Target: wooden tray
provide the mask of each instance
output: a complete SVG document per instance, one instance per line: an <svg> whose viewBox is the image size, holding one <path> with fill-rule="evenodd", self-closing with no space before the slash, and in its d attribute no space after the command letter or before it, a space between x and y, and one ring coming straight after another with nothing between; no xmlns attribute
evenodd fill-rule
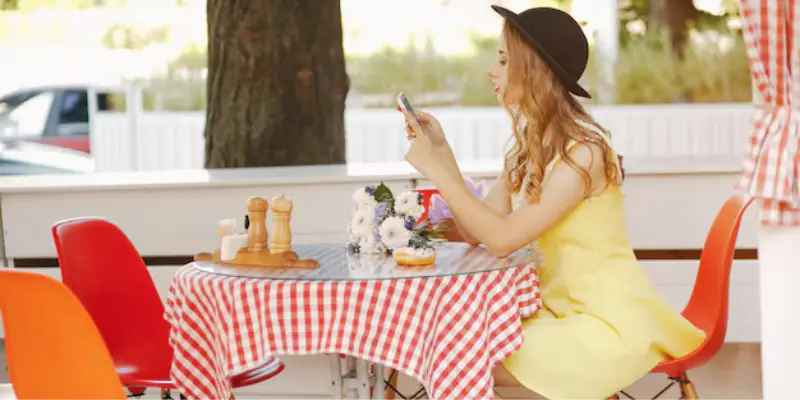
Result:
<svg viewBox="0 0 800 400"><path fill-rule="evenodd" d="M234 266L263 267L286 268L319 268L320 264L316 260L310 259L299 259L297 253L291 250L273 253L270 249L265 249L257 251L250 251L245 248L238 252L233 260L223 261L220 258L220 250L217 250L212 253L199 253L193 257L195 261L201 261L212 262Z"/></svg>

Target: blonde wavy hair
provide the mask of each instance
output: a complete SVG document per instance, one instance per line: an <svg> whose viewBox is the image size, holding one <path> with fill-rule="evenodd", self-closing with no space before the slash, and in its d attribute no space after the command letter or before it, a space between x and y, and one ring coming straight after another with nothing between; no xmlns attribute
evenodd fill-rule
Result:
<svg viewBox="0 0 800 400"><path fill-rule="evenodd" d="M517 193L521 190L524 179L529 179L525 195L527 202L538 203L541 193L547 165L557 156L578 172L585 182L587 196L591 190L591 179L589 171L576 163L567 152L568 144L573 141L585 144L596 144L601 148L607 177L609 184L616 181L616 168L611 159L611 150L606 142L596 133L591 131L576 121L582 121L606 132L586 111L582 105L571 95L537 53L525 40L517 28L506 22L503 28L503 34L506 42L508 58L508 81L503 98L504 106L513 119L514 135L514 144L506 155L507 171L512 193Z"/></svg>

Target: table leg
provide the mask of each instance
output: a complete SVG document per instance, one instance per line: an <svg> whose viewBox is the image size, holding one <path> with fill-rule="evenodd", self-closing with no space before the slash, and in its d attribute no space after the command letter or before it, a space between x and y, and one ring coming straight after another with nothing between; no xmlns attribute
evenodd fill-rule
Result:
<svg viewBox="0 0 800 400"><path fill-rule="evenodd" d="M385 399L385 394L384 390L385 386L385 369L384 365L380 364L374 364L374 371L373 399L381 400Z"/></svg>
<svg viewBox="0 0 800 400"><path fill-rule="evenodd" d="M357 368L358 364L358 360L354 357L345 355L345 357L339 361L344 363L344 370L342 374L342 388L343 392L342 397L352 399L365 398L358 393L361 383L359 380ZM365 397L369 399L369 394Z"/></svg>
<svg viewBox="0 0 800 400"><path fill-rule="evenodd" d="M357 389L356 389L359 399L366 399L370 397L370 393L369 392L370 386L369 365L367 361L358 359L356 361L356 371Z"/></svg>
<svg viewBox="0 0 800 400"><path fill-rule="evenodd" d="M342 371L340 358L339 354L329 354L328 356L330 368L331 380L331 392L332 398L339 399L343 397L343 389L342 391L343 384Z"/></svg>

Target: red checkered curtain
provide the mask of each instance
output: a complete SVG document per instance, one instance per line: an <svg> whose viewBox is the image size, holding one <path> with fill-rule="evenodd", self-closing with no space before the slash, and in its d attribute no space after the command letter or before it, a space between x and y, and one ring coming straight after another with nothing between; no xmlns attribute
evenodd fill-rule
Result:
<svg viewBox="0 0 800 400"><path fill-rule="evenodd" d="M754 97L755 121L749 149L738 189L763 200L761 222L768 225L800 226L800 179L798 175L800 160L798 149L800 142L800 19L800 0L740 0L743 21L743 33L747 47L753 82L758 92Z"/></svg>

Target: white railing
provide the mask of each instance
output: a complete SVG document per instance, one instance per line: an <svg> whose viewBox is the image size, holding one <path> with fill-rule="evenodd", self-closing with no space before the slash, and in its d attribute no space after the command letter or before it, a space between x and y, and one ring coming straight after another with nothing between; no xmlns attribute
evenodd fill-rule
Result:
<svg viewBox="0 0 800 400"><path fill-rule="evenodd" d="M747 104L676 104L672 105L621 105L592 107L591 112L598 122L611 131L617 151L627 157L640 158L706 157L741 158L745 148L751 127L751 106ZM95 113L92 128L92 146L98 171L142 171L203 168L204 155L204 112L141 112L132 111L127 114ZM441 120L458 160L464 161L501 159L510 135L511 122L505 111L498 107L452 107L428 110ZM401 162L407 147L401 117L396 111L388 109L351 109L345 113L346 153L347 163Z"/></svg>
<svg viewBox="0 0 800 400"><path fill-rule="evenodd" d="M374 165L362 171L330 166L241 169L221 171L171 171L139 173L69 175L59 179L43 176L10 177L0 181L0 198L3 228L0 232L0 256L14 260L52 258L57 255L50 232L53 222L80 216L104 216L120 226L143 256L190 255L215 249L217 220L236 217L241 226L248 196L259 196L269 199L284 192L293 199L292 231L294 243L345 242L353 189L383 181L396 193L423 185L414 175ZM625 187L626 228L632 246L637 249L700 249L719 206L732 192L738 176L737 172L645 173L631 165ZM727 341L759 341L758 262L754 260L736 260L731 279L731 302ZM691 292L697 268L697 260L642 260L642 266L675 309L682 309ZM737 246L744 249L757 247L757 207L752 207L742 224ZM156 286L165 294L176 268L151 268ZM304 371L315 366L315 360L293 370ZM471 176L492 179L496 171ZM300 392L297 397L314 397ZM270 397L283 397L274 393Z"/></svg>

